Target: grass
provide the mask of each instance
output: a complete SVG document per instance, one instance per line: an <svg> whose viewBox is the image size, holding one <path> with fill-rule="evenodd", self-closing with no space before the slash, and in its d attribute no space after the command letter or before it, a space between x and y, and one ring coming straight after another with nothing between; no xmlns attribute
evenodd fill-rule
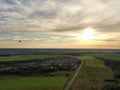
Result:
<svg viewBox="0 0 120 90"><path fill-rule="evenodd" d="M120 60L120 54L86 54L86 56L95 56L107 59L112 60Z"/></svg>
<svg viewBox="0 0 120 90"><path fill-rule="evenodd" d="M105 59L112 60L120 60L120 54L105 54L101 55L97 55L97 57L101 57Z"/></svg>
<svg viewBox="0 0 120 90"><path fill-rule="evenodd" d="M42 54L38 55L23 55L9 56L2 56L0 57L0 61L16 61L27 60L40 59L48 58L53 57L51 58L56 57L65 56L65 55L51 54Z"/></svg>
<svg viewBox="0 0 120 90"><path fill-rule="evenodd" d="M88 66L93 67L99 67L106 68L106 66L105 66L103 61L97 59L91 56L81 56L83 57L78 57L81 59L85 61L85 66L90 67Z"/></svg>
<svg viewBox="0 0 120 90"><path fill-rule="evenodd" d="M95 58L91 55L82 55L84 56L76 57L84 61L84 63L82 69L80 71L79 75L75 81L71 89L72 90L81 90L79 89L84 90L101 90L101 89L105 84L103 80L109 78L107 79L112 78L112 74L113 76L111 69L109 69L106 65L105 67L104 62Z"/></svg>
<svg viewBox="0 0 120 90"><path fill-rule="evenodd" d="M3 79L0 80L0 90L43 90L44 87L44 90L50 90L47 88L51 88L51 90L54 90L54 88L57 88L57 90L62 90L62 89L64 86L67 79L68 78L64 77L60 76L62 77L27 77L17 78Z"/></svg>

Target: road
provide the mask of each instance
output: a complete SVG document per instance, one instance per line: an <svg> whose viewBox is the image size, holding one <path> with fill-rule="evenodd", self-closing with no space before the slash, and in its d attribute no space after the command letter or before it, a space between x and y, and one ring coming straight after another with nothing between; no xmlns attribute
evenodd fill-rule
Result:
<svg viewBox="0 0 120 90"><path fill-rule="evenodd" d="M70 90L70 88L72 84L78 75L81 68L84 62L84 61L81 60L81 63L74 75L71 80L65 88L64 90Z"/></svg>

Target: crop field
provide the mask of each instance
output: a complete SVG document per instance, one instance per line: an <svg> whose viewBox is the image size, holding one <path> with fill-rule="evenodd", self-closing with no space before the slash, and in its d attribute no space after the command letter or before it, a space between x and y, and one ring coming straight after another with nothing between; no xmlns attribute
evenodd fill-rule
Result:
<svg viewBox="0 0 120 90"><path fill-rule="evenodd" d="M53 57L51 58L56 57L66 56L67 55L63 55L53 54L40 54L36 55L17 55L13 56L15 55L11 56L0 56L0 61L17 61L26 60L30 60L37 59L35 60L40 59L48 58Z"/></svg>
<svg viewBox="0 0 120 90"><path fill-rule="evenodd" d="M43 90L44 87L44 90L53 90L57 89L58 90L62 90L67 79L66 77L22 77L18 78L14 78L0 79L0 90Z"/></svg>

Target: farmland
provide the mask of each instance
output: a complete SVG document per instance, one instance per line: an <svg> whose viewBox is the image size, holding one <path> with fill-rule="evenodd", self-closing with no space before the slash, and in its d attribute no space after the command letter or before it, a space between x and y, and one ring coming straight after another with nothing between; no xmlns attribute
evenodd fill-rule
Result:
<svg viewBox="0 0 120 90"><path fill-rule="evenodd" d="M79 56L77 57L81 59L85 62L79 74L79 75L73 85L71 89L72 90L80 90L78 89L85 90L120 90L117 88L120 88L120 85L118 81L119 79L116 80L116 78L114 78L114 73L115 69L114 71L110 66L106 65L104 60L100 60L102 59L100 57L99 59L95 57L98 56L106 59L109 60L109 59L114 61L118 60L117 61L120 59L119 54L98 54L100 55L96 54L86 54L84 55ZM108 81L111 80L110 82L106 82L107 79ZM116 82L116 83L114 82L115 80ZM118 72L120 71L115 71Z"/></svg>
<svg viewBox="0 0 120 90"><path fill-rule="evenodd" d="M27 60L40 59L48 58L53 57L51 58L56 57L67 56L65 55L51 54L39 54L37 55L18 55L4 56L0 56L0 61L19 61L23 60L21 61Z"/></svg>
<svg viewBox="0 0 120 90"><path fill-rule="evenodd" d="M116 60L120 61L120 54L99 54L101 55L96 54L96 55L93 56L103 59L101 58L108 60L115 60L118 61Z"/></svg>
<svg viewBox="0 0 120 90"><path fill-rule="evenodd" d="M69 64L71 63L75 63L72 61L79 60L77 61L82 60L84 61L84 63L79 73L79 74L73 83L71 87L71 90L119 90L120 86L119 77L119 73L120 54L101 54L96 53L88 54L75 54L71 55L67 54L68 55L60 54L46 54L28 55L23 55L1 56L0 59L0 63L4 62L5 63L10 66L9 62L14 63L11 67L16 68L16 66L19 66L23 67L25 63L28 67L34 63L32 62L35 61L34 64L34 65L38 65L38 62L42 63L39 65L48 65L47 68L50 65L50 69L51 69L51 65L50 64L46 63L52 61L51 63L56 63L55 68L58 68L54 71L49 73L47 72L38 74L29 75L30 73L24 76L14 74L9 76L0 76L0 90L43 90L63 90L67 83L69 83L70 79L74 74L75 70L76 72L76 67L73 71L72 67L70 70L67 70L62 66L62 68L58 66L63 64L65 68L65 65L75 65L76 64ZM30 63L26 63L26 62L30 62ZM28 68L27 72L29 70ZM75 58L77 59L72 59ZM31 70L34 71L36 70ZM43 62L44 60L44 64ZM64 64L63 62L64 60ZM112 61L112 65L111 63Z"/></svg>
<svg viewBox="0 0 120 90"><path fill-rule="evenodd" d="M63 90L61 89L63 88L65 83L67 79L66 77L20 77L18 78L13 78L1 79L0 82L0 90L42 90L44 87L44 90L57 90L55 89L59 90Z"/></svg>
<svg viewBox="0 0 120 90"><path fill-rule="evenodd" d="M107 78L111 78L112 77L112 73L110 69L104 65L103 61L98 60L91 56L79 56L81 57L77 57L79 58L83 60L84 60L85 63L84 63L83 67L80 72L79 75L76 80L72 87L72 90L74 90L75 87L75 90L79 90L80 87L82 90L95 90L93 89L101 90L101 88L104 84L103 80Z"/></svg>

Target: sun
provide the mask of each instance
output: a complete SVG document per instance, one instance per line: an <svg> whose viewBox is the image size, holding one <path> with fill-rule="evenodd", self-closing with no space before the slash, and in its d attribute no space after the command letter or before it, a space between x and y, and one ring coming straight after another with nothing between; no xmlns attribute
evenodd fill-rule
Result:
<svg viewBox="0 0 120 90"><path fill-rule="evenodd" d="M90 41L95 39L96 35L95 34L95 30L92 28L88 28L86 29L80 34L79 38L84 41Z"/></svg>

